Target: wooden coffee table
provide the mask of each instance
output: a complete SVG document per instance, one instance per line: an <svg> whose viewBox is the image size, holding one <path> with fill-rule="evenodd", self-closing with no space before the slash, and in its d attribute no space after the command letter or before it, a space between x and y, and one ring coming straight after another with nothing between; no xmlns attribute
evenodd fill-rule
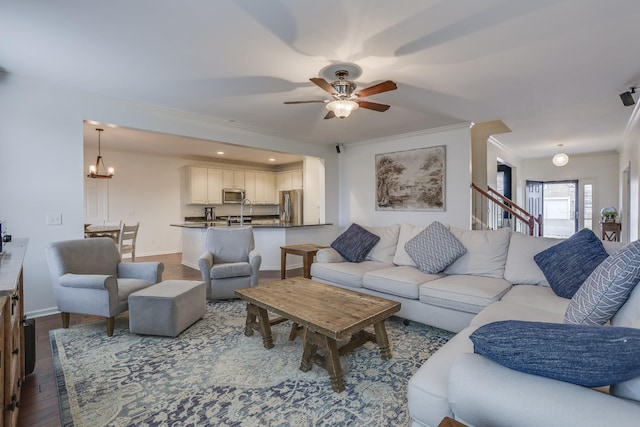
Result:
<svg viewBox="0 0 640 427"><path fill-rule="evenodd" d="M328 371L333 390L339 393L345 389L342 369L339 357L357 348L367 342L377 343L382 357L389 360L392 356L385 327L384 320L400 310L401 304L397 302L321 283L305 278L296 277L236 291L236 294L247 302L247 313L245 329L245 336L252 336L254 330L258 330L262 336L264 347L268 349L274 346L270 325L282 321L281 319L269 320L268 311L293 321L305 329L303 353L300 369L305 372L311 369L314 362ZM350 337L350 341L342 346L338 346L338 341ZM317 353L319 348L323 348L327 354L323 357ZM364 329L373 325L374 335Z"/></svg>

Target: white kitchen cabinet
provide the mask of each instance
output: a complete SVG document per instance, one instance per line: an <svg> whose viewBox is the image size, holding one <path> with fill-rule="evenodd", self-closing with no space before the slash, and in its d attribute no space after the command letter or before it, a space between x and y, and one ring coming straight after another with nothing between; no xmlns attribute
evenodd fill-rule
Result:
<svg viewBox="0 0 640 427"><path fill-rule="evenodd" d="M303 187L303 174L301 169L297 170L293 170L292 173L292 189L302 189Z"/></svg>
<svg viewBox="0 0 640 427"><path fill-rule="evenodd" d="M222 203L222 170L203 167L189 167L189 174L190 181L189 186L189 203L194 204L218 204Z"/></svg>
<svg viewBox="0 0 640 427"><path fill-rule="evenodd" d="M245 185L245 170L233 170L223 169L223 188L231 188L244 189Z"/></svg>
<svg viewBox="0 0 640 427"><path fill-rule="evenodd" d="M260 204L276 204L275 189L275 173L259 171L255 173L255 203Z"/></svg>
<svg viewBox="0 0 640 427"><path fill-rule="evenodd" d="M256 188L256 171L244 171L244 180L245 198L249 199L254 202L252 203L259 204Z"/></svg>
<svg viewBox="0 0 640 427"><path fill-rule="evenodd" d="M294 189L303 189L302 169L296 169L298 170L283 171L277 173L276 183L276 187L277 191L291 190Z"/></svg>

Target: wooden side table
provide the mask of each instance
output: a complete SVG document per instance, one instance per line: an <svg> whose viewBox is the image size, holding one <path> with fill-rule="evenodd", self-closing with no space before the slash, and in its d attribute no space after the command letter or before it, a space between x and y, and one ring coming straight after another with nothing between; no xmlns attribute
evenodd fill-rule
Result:
<svg viewBox="0 0 640 427"><path fill-rule="evenodd" d="M311 278L310 269L314 257L319 250L327 247L322 245L312 244L299 244L295 245L281 246L281 279L286 279L286 258L287 254L292 254L301 256L303 259L303 272L304 277L309 279Z"/></svg>
<svg viewBox="0 0 640 427"><path fill-rule="evenodd" d="M600 222L601 234L601 239L605 241L611 241L620 242L621 227L621 223L617 222L608 222Z"/></svg>

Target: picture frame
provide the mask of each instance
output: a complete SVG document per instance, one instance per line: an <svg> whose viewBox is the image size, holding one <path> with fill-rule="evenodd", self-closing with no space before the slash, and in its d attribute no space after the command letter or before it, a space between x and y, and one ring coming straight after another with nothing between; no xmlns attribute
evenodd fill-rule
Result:
<svg viewBox="0 0 640 427"><path fill-rule="evenodd" d="M395 152L376 154L375 159L376 181L376 211L445 211L446 179L446 146L442 145Z"/></svg>

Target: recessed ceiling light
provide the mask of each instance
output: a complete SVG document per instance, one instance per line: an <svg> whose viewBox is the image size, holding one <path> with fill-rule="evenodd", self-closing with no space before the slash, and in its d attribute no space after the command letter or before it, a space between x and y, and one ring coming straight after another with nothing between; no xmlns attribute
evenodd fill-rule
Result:
<svg viewBox="0 0 640 427"><path fill-rule="evenodd" d="M224 152L222 151L218 151L217 154L220 155L224 155Z"/></svg>
<svg viewBox="0 0 640 427"><path fill-rule="evenodd" d="M269 158L268 160L271 162L275 161L277 159L273 158Z"/></svg>

